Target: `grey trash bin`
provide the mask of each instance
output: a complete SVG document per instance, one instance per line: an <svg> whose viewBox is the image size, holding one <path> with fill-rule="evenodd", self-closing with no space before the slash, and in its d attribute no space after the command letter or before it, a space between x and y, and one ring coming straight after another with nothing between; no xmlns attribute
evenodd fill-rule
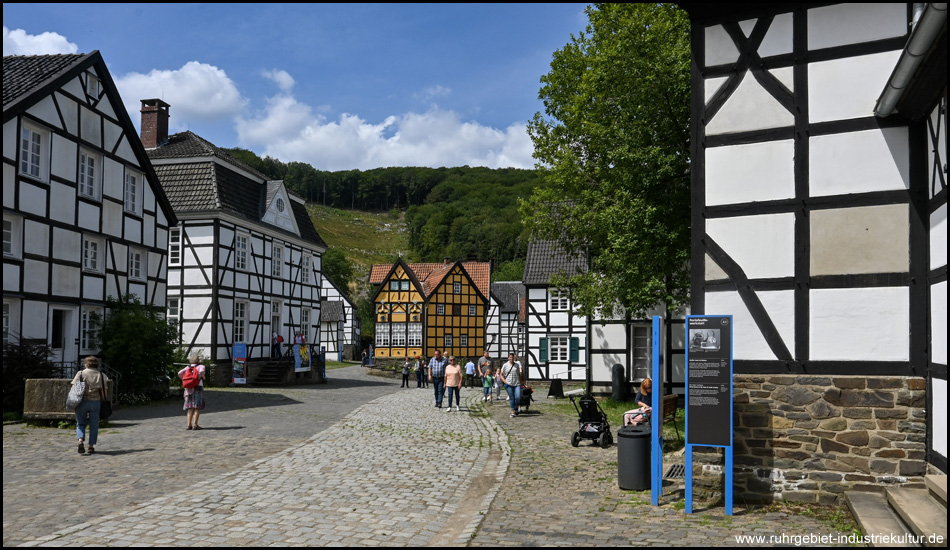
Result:
<svg viewBox="0 0 950 550"><path fill-rule="evenodd" d="M651 488L650 466L651 462L651 429L649 425L641 425L639 426L624 426L617 432L618 454L618 484L620 489L627 490L646 490Z"/></svg>

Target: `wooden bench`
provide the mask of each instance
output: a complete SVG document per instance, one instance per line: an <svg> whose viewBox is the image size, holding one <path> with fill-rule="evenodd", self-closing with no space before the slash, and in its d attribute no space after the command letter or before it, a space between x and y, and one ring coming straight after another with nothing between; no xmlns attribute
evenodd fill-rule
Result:
<svg viewBox="0 0 950 550"><path fill-rule="evenodd" d="M678 427L676 424L676 416L678 396L676 393L662 396L661 408L662 406L662 424L672 421L678 438L679 438Z"/></svg>

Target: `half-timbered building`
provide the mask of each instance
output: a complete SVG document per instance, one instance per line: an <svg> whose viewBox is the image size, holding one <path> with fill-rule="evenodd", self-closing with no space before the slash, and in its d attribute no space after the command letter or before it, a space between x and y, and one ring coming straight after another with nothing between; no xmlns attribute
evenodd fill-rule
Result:
<svg viewBox="0 0 950 550"><path fill-rule="evenodd" d="M219 148L189 131L168 136L169 105L157 99L142 100L142 139L160 181L180 222L170 230L168 302L169 316L177 320L185 348L203 353L213 364L230 365L234 343L245 344L248 361L270 358L272 333L276 331L290 345L298 332L318 350L320 344L321 256L327 247L310 220L303 199L290 192L281 181L272 181ZM217 369L216 376L226 377L230 367Z"/></svg>
<svg viewBox="0 0 950 550"><path fill-rule="evenodd" d="M569 290L551 286L551 276L560 275L573 276L587 271L586 255L566 253L553 241L532 240L528 245L523 282L525 290L525 344L526 354L521 360L529 379L546 379L557 378L586 381L588 362L588 318L575 313Z"/></svg>
<svg viewBox="0 0 950 550"><path fill-rule="evenodd" d="M487 326L486 337L487 341L486 348L493 360L505 358L511 353L515 353L520 357L525 356L525 318L524 314L525 294L524 285L520 282L503 281L491 283L491 298Z"/></svg>
<svg viewBox="0 0 950 550"><path fill-rule="evenodd" d="M128 294L137 297L142 303L164 308L166 301L167 248L169 227L177 222L103 60L98 51L88 54L3 57L3 342L16 341L48 344L54 351L53 360L74 363L84 355L95 353L96 317L105 314L106 298L124 299Z"/></svg>
<svg viewBox="0 0 950 550"><path fill-rule="evenodd" d="M482 262L454 262L407 264L400 258L394 265L374 265L371 271L369 283L379 285L373 300L376 308L376 342L374 358L399 358L429 355L436 350L459 357L476 357L484 353L486 341L485 333L489 302L490 263Z"/></svg>
<svg viewBox="0 0 950 550"><path fill-rule="evenodd" d="M321 286L321 301L341 302L342 334L339 341L338 350L340 354L341 360L358 360L361 352L361 336L362 330L360 318L355 305L339 288L335 283L324 274Z"/></svg>
<svg viewBox="0 0 950 550"><path fill-rule="evenodd" d="M781 484L784 468L833 471L817 481L849 483L851 479L882 483L899 482L924 473L926 462L946 472L946 157L946 11L930 4L775 4L684 5L692 19L692 312L734 315L735 370L743 388L757 375L769 375L774 383L797 387L797 394L765 388L745 406L775 429L771 440L749 443L769 452L749 453L744 434L736 451L751 468L765 466L771 478L761 480L778 499L792 489ZM736 434L745 433L741 409ZM811 424L824 426L826 431L811 433ZM799 440L790 437L785 429L798 430Z"/></svg>

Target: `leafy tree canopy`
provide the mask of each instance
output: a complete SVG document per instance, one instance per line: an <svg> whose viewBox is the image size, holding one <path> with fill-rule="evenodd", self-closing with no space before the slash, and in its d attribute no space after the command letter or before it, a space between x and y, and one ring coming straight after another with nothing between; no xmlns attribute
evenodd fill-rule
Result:
<svg viewBox="0 0 950 550"><path fill-rule="evenodd" d="M177 327L165 320L162 308L141 303L138 297L128 293L121 301L110 296L107 300L107 314L101 322L97 337L97 345L105 362L111 367L122 374L119 390L131 392L147 392L157 385L164 384L167 389L169 372L176 370L172 367L179 342Z"/></svg>
<svg viewBox="0 0 950 550"><path fill-rule="evenodd" d="M690 71L689 22L687 14L671 4L595 4L587 8L588 28L554 54L550 72L541 79L540 99L544 102L545 114L537 113L529 125L543 185L520 207L534 238L558 240L566 251L589 251L590 272L570 278L557 276L551 283L571 287L574 299L583 313L619 314L623 310L635 316L663 301L673 309L687 302L689 279L689 75Z"/></svg>

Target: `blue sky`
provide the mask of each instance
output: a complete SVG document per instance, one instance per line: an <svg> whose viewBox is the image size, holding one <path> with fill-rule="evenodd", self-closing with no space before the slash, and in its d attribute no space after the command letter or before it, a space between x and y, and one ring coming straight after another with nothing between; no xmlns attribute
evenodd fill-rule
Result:
<svg viewBox="0 0 950 550"><path fill-rule="evenodd" d="M101 52L136 125L140 99L160 97L171 105L171 131L191 130L221 147L239 146L286 161L303 161L323 170L366 169L382 166L446 166L533 167L532 146L524 125L544 105L537 99L541 76L549 71L552 54L586 27L585 4L301 4L3 4L3 55Z"/></svg>

